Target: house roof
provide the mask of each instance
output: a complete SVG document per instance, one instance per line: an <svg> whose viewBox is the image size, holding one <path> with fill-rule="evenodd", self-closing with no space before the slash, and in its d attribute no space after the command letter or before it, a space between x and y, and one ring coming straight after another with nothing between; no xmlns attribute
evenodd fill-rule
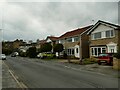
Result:
<svg viewBox="0 0 120 90"><path fill-rule="evenodd" d="M116 30L120 29L120 26L118 25L117 25L107 22L101 20L100 19L97 23L90 28L89 27L89 32L86 34L89 34L96 28L101 24L103 24L110 27L117 29Z"/></svg>
<svg viewBox="0 0 120 90"><path fill-rule="evenodd" d="M46 39L46 40L49 39L52 41L54 41L58 39L60 37L48 36Z"/></svg>
<svg viewBox="0 0 120 90"><path fill-rule="evenodd" d="M80 28L67 32L59 37L59 39L61 39L69 37L78 35L82 33L92 26L92 25L88 26L85 27L81 28Z"/></svg>
<svg viewBox="0 0 120 90"><path fill-rule="evenodd" d="M46 43L46 40L40 40L39 43Z"/></svg>

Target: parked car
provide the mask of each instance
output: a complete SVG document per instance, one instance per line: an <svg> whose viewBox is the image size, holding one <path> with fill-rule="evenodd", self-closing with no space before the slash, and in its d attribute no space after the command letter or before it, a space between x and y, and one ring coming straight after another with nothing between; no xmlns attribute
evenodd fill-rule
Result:
<svg viewBox="0 0 120 90"><path fill-rule="evenodd" d="M45 52L47 53L39 53L37 56L37 57L42 59L45 58L54 58L55 56L56 55L50 52Z"/></svg>
<svg viewBox="0 0 120 90"><path fill-rule="evenodd" d="M19 53L17 52L13 52L11 55L11 57L15 57L19 55Z"/></svg>
<svg viewBox="0 0 120 90"><path fill-rule="evenodd" d="M105 63L109 65L113 65L113 55L110 53L101 53L100 55L99 53L98 60L98 64L101 65L103 63Z"/></svg>
<svg viewBox="0 0 120 90"><path fill-rule="evenodd" d="M37 58L43 58L43 54L41 53L40 52L37 56Z"/></svg>
<svg viewBox="0 0 120 90"><path fill-rule="evenodd" d="M0 54L0 59L5 60L6 60L6 55L4 54Z"/></svg>

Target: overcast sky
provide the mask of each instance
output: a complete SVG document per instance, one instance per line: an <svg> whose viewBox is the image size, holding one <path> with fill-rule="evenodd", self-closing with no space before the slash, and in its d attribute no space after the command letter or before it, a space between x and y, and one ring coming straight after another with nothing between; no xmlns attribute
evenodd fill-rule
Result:
<svg viewBox="0 0 120 90"><path fill-rule="evenodd" d="M4 40L13 40L18 39L31 40L35 41L37 39L44 39L48 36L51 35L55 36L59 36L63 34L68 31L70 31L74 29L86 26L93 24L99 20L107 21L113 23L118 24L118 3L116 2L95 2L95 0L91 0L94 2L9 2L5 1L4 5L2 2L1 6L2 8L0 14L1 12L0 21L1 21L0 28L4 30L3 37ZM3 19L3 24L2 22ZM94 23L93 21L94 19Z"/></svg>

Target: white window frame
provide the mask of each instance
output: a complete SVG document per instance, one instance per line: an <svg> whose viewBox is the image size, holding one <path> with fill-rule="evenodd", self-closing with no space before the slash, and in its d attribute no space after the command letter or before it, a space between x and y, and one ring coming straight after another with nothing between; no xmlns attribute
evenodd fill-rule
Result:
<svg viewBox="0 0 120 90"><path fill-rule="evenodd" d="M73 48L69 48L65 51L67 51L67 55L76 55L75 54L75 49ZM74 50L74 54L72 52L72 50Z"/></svg>
<svg viewBox="0 0 120 90"><path fill-rule="evenodd" d="M103 50L102 52L103 48L107 51L106 48L107 47L91 47L91 56L98 56L98 48L102 49L101 50L101 53L103 53ZM97 49L97 55L95 55L95 48ZM93 54L92 52L93 49Z"/></svg>
<svg viewBox="0 0 120 90"><path fill-rule="evenodd" d="M75 42L79 41L79 37L77 36L75 37L74 38L74 42ZM78 39L78 40L77 41L77 39Z"/></svg>
<svg viewBox="0 0 120 90"><path fill-rule="evenodd" d="M105 31L105 38L108 38L115 37L115 30L109 30ZM110 33L110 37L106 37L106 32L109 31ZM111 31L113 31L113 36L111 35Z"/></svg>
<svg viewBox="0 0 120 90"><path fill-rule="evenodd" d="M117 53L117 45L107 45L108 51L108 53ZM111 52L112 48L114 52Z"/></svg>
<svg viewBox="0 0 120 90"><path fill-rule="evenodd" d="M91 40L103 39L104 38L111 38L115 37L115 30L111 29L113 30L106 30L101 32L101 37L102 38L97 38L95 39L95 35L96 33L100 33L100 32L92 33L91 36ZM109 31L110 31L110 37L106 37L106 32ZM111 31L113 31L113 36L111 36Z"/></svg>
<svg viewBox="0 0 120 90"><path fill-rule="evenodd" d="M73 42L73 41L72 37L68 38L65 40L68 42ZM72 39L71 40L71 41L68 40Z"/></svg>

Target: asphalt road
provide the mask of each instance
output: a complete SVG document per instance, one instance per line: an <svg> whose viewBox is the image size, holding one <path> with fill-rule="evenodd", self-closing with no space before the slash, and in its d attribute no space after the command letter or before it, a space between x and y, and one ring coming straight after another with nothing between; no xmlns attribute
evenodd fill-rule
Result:
<svg viewBox="0 0 120 90"><path fill-rule="evenodd" d="M29 88L118 88L118 78L112 77L105 75L100 74L82 70L77 70L70 68L66 67L65 65L53 62L47 61L35 60L26 58L18 57L11 57L9 56L5 62L14 72L25 85Z"/></svg>

